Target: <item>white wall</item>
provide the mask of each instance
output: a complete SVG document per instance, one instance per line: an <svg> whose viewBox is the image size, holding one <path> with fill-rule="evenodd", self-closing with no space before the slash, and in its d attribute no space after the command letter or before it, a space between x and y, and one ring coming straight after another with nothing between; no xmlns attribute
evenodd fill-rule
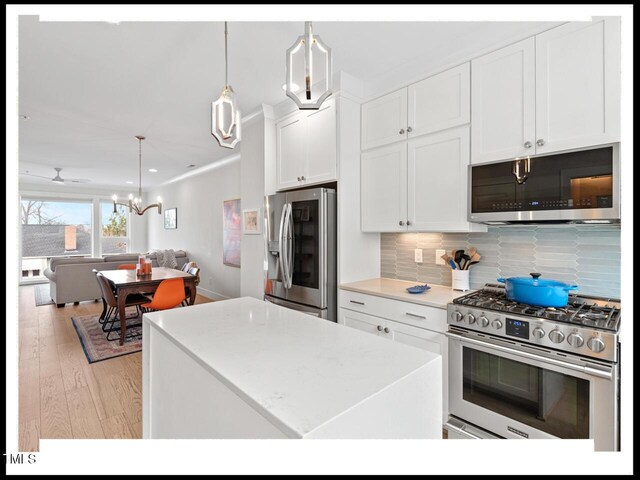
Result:
<svg viewBox="0 0 640 480"><path fill-rule="evenodd" d="M264 197L266 193L273 193L275 172L275 127L270 106L263 105L259 113L255 115L248 121L243 123L243 137L240 148L241 152L241 177L242 209L260 209L261 217L264 213ZM241 295L262 299L264 291L264 235L242 235Z"/></svg>
<svg viewBox="0 0 640 480"><path fill-rule="evenodd" d="M164 229L163 217L156 214L146 214L148 225L148 250L163 249L185 250L191 260L196 262L200 268L201 283L198 287L198 292L212 299L226 299L240 296L240 268L223 265L222 231L223 225L223 201L241 197L239 153L235 152L227 160L223 160L212 166L199 169L169 183L150 191L147 197L155 199L158 195L162 197L164 208L177 208L177 229Z"/></svg>

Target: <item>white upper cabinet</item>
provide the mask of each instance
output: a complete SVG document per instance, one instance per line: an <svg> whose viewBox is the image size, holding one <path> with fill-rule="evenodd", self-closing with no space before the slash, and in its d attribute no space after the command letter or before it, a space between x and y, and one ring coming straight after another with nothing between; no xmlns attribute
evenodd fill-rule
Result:
<svg viewBox="0 0 640 480"><path fill-rule="evenodd" d="M412 138L468 123L470 119L470 69L469 62L459 66L434 75L407 87L366 103L362 105L362 126L361 149L365 150Z"/></svg>
<svg viewBox="0 0 640 480"><path fill-rule="evenodd" d="M588 22L571 22L471 61L472 132L471 141L471 163L480 163L529 155L547 153L620 141L620 18L608 17Z"/></svg>
<svg viewBox="0 0 640 480"><path fill-rule="evenodd" d="M471 61L472 76L471 87L471 123L472 127L471 148L471 163L480 163L494 160L511 158L535 153L535 40L530 38Z"/></svg>
<svg viewBox="0 0 640 480"><path fill-rule="evenodd" d="M362 126L361 149L365 150L402 140L407 138L406 130L407 126L407 89L405 88L364 104L362 106Z"/></svg>
<svg viewBox="0 0 640 480"><path fill-rule="evenodd" d="M469 126L463 126L361 153L361 230L368 232L387 232L428 231L447 232L482 231L486 229L483 225L468 223L467 218L467 182L469 159Z"/></svg>
<svg viewBox="0 0 640 480"><path fill-rule="evenodd" d="M407 142L403 142L366 152L361 155L361 230L367 232L383 232L406 231L407 211Z"/></svg>
<svg viewBox="0 0 640 480"><path fill-rule="evenodd" d="M470 63L464 64L423 80L408 87L408 116L407 131L410 138L469 123L470 119Z"/></svg>
<svg viewBox="0 0 640 480"><path fill-rule="evenodd" d="M464 126L412 140L408 142L408 156L407 181L409 231L452 231L467 230L469 226L467 219L467 173L469 162L469 126Z"/></svg>
<svg viewBox="0 0 640 480"><path fill-rule="evenodd" d="M337 132L335 99L329 99L324 102L319 110L304 110L295 112L276 123L276 154L277 190L287 189L316 184L337 181Z"/></svg>
<svg viewBox="0 0 640 480"><path fill-rule="evenodd" d="M536 154L620 141L620 23L618 18L607 18L586 22L573 22L540 34L536 38Z"/></svg>

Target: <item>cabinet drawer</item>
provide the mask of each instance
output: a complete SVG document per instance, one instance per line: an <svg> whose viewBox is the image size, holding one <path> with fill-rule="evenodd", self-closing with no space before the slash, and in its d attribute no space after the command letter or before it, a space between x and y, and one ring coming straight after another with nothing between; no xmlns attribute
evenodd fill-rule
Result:
<svg viewBox="0 0 640 480"><path fill-rule="evenodd" d="M340 307L400 322L409 325L444 333L447 329L446 322L446 310L438 308L396 300L344 290L339 290L339 305Z"/></svg>

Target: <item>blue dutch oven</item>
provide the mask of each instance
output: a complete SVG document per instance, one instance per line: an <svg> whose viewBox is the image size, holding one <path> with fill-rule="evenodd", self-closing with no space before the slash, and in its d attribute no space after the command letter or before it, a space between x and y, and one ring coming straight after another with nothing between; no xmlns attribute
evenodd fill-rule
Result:
<svg viewBox="0 0 640 480"><path fill-rule="evenodd" d="M505 283L506 297L510 300L534 306L549 307L565 307L568 302L569 291L578 289L578 286L554 280L540 279L541 273L530 273L532 278L524 277L497 278L498 282Z"/></svg>

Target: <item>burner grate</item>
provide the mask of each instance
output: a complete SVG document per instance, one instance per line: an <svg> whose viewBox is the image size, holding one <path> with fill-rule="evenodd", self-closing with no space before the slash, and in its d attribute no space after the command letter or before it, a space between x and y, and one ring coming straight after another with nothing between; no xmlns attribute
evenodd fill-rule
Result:
<svg viewBox="0 0 640 480"><path fill-rule="evenodd" d="M582 297L574 295L569 295L569 304L565 307L541 307L523 304L507 299L503 286L488 283L484 288L453 300L453 303L486 309L574 324L615 331L619 330L620 314L620 307L608 305L608 302L617 303L617 301L595 297Z"/></svg>

